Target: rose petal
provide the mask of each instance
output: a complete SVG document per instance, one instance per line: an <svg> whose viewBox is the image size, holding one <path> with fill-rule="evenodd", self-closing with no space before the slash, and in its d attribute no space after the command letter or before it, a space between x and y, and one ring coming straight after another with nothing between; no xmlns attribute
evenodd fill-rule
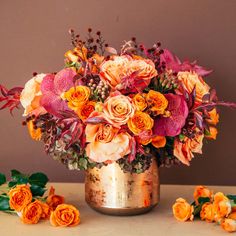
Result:
<svg viewBox="0 0 236 236"><path fill-rule="evenodd" d="M51 74L47 74L44 78L41 84L41 92L44 94L48 92L54 92L54 81L55 75Z"/></svg>

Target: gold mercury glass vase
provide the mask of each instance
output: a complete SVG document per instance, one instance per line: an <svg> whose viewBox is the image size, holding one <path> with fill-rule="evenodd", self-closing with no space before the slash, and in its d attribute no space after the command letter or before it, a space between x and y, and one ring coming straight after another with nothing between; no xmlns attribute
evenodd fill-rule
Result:
<svg viewBox="0 0 236 236"><path fill-rule="evenodd" d="M160 195L160 188L158 168L155 158L153 158L150 167L143 173L137 174L125 173L116 162L100 168L94 168L86 170L85 187L85 199L89 206L101 213L112 215L133 215L142 214L148 212L158 204Z"/></svg>

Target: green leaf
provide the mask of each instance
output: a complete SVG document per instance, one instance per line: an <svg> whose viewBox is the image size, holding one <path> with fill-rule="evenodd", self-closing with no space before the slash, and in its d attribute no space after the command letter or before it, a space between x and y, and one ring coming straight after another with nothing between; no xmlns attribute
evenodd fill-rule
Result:
<svg viewBox="0 0 236 236"><path fill-rule="evenodd" d="M199 197L198 200L199 204L203 204L207 202L210 202L210 198L208 197Z"/></svg>
<svg viewBox="0 0 236 236"><path fill-rule="evenodd" d="M9 197L4 196L0 196L0 211L6 211L10 210L9 201Z"/></svg>
<svg viewBox="0 0 236 236"><path fill-rule="evenodd" d="M6 176L4 174L0 173L0 185L4 184L5 182L6 184Z"/></svg>
<svg viewBox="0 0 236 236"><path fill-rule="evenodd" d="M80 158L78 162L80 170L81 169L82 170L86 170L88 166L88 162L87 159L83 158Z"/></svg>
<svg viewBox="0 0 236 236"><path fill-rule="evenodd" d="M15 181L12 181L8 182L8 187L10 187L10 188L15 186L16 184L17 186L17 182Z"/></svg>
<svg viewBox="0 0 236 236"><path fill-rule="evenodd" d="M13 169L12 171L11 169L11 177L14 178L15 176L22 175L22 173L17 170Z"/></svg>
<svg viewBox="0 0 236 236"><path fill-rule="evenodd" d="M28 183L28 176L24 174L23 174L17 170L14 169L12 170L11 171L12 182L16 182L16 184L24 184Z"/></svg>
<svg viewBox="0 0 236 236"><path fill-rule="evenodd" d="M228 195L226 196L236 204L236 195Z"/></svg>
<svg viewBox="0 0 236 236"><path fill-rule="evenodd" d="M46 190L47 189L37 185L31 185L31 187L30 188L33 196L41 196L39 197L43 196Z"/></svg>
<svg viewBox="0 0 236 236"><path fill-rule="evenodd" d="M41 187L44 187L47 183L49 179L48 178L44 173L38 172L33 174L29 177L29 183L32 185L37 185Z"/></svg>

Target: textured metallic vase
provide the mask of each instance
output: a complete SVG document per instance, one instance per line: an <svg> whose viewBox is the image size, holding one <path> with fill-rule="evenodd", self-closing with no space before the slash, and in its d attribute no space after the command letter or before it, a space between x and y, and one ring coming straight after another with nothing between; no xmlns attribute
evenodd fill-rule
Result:
<svg viewBox="0 0 236 236"><path fill-rule="evenodd" d="M153 158L151 166L144 173L138 174L124 173L116 162L100 168L87 169L85 183L85 198L88 205L97 211L105 214L114 215L135 215L145 213L147 212L157 205L159 201L160 189L159 177L157 164L154 158Z"/></svg>

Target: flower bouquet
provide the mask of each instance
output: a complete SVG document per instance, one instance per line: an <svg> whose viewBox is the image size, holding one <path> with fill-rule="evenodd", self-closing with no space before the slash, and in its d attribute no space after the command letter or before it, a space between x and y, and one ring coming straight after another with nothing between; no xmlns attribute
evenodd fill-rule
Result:
<svg viewBox="0 0 236 236"><path fill-rule="evenodd" d="M235 104L219 101L214 90L202 78L212 72L192 62L187 61L181 62L179 58L166 49L162 50L159 42L148 48L141 44L134 38L122 45L119 52L106 43L100 31L93 34L92 29L88 29L87 40L83 40L70 29L71 40L73 48L65 53L65 66L61 71L54 73L34 73L33 78L28 81L23 88L17 87L9 90L2 86L0 102L6 102L1 108L9 108L11 112L21 104L24 108L23 116L27 119L22 124L28 126L31 137L35 140L40 140L45 143L45 152L71 169L92 171L96 170L95 174L88 175L87 181L95 183L103 178L99 175L99 170L110 168L113 164L123 172L133 176L142 175L152 168L154 160L160 166L167 166L180 163L189 165L195 153L202 153L203 138L216 139L217 131L216 126L219 120L219 115L216 107L219 105L235 107ZM88 190L89 201L104 203L104 191L100 185L100 190ZM140 186L147 182L150 187L142 199L143 207L150 206L154 188L148 176L149 180L141 181ZM114 181L115 172L110 169L109 172ZM115 186L111 183L107 183L109 187Z"/></svg>

